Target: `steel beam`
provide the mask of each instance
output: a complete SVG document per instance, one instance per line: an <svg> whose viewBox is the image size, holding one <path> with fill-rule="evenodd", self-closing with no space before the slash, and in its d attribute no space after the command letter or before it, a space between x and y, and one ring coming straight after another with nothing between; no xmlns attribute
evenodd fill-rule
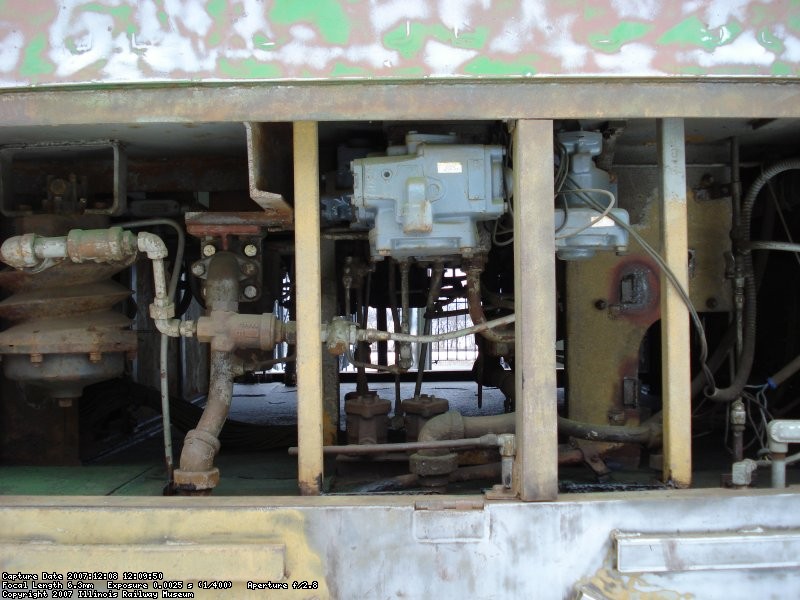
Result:
<svg viewBox="0 0 800 600"><path fill-rule="evenodd" d="M353 120L385 119L418 121L424 119L583 118L662 118L666 117L763 118L800 117L800 82L671 80L667 81L626 79L614 81L589 79L549 81L503 82L375 84L371 83L329 83L203 86L125 87L101 89L58 88L29 91L0 92L0 126L33 126L120 123L177 123L238 121Z"/></svg>
<svg viewBox="0 0 800 600"><path fill-rule="evenodd" d="M548 120L518 120L514 129L514 231L518 232L515 238L514 257L515 301L516 322L515 327L515 384L517 452L515 464L514 490L523 501L556 499L558 488L556 365L555 351L556 335L556 297L553 216L553 122ZM534 293L522 293L523 289Z"/></svg>
<svg viewBox="0 0 800 600"><path fill-rule="evenodd" d="M294 149L295 231L295 278L297 321L298 440L298 480L300 491L303 495L315 495L320 493L323 473L323 396L321 331L321 277L318 154L318 128L316 122L303 121L294 123Z"/></svg>
<svg viewBox="0 0 800 600"><path fill-rule="evenodd" d="M689 318L687 309L677 292L662 273L661 277L662 387L664 422L664 455L663 478L681 487L688 487L691 483L691 387ZM684 289L688 290L688 229L684 129L683 118L669 118L658 121L658 142L661 177L660 184L662 217L661 222L661 243L662 255Z"/></svg>

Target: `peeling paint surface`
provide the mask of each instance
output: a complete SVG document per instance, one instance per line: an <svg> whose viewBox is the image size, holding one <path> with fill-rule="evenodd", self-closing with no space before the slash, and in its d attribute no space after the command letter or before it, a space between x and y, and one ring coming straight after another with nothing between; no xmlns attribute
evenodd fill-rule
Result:
<svg viewBox="0 0 800 600"><path fill-rule="evenodd" d="M26 0L0 1L0 89L48 85L189 82L340 80L407 80L456 78L641 77L762 77L795 78L800 75L800 3L795 0L685 0L677 3L652 0L574 0L566 3L537 0L157 0L41 0L34 11Z"/></svg>

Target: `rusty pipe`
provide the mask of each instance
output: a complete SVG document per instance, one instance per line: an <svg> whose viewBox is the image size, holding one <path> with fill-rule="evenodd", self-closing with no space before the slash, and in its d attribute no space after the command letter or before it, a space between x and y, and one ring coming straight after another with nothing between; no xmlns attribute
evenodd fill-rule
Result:
<svg viewBox="0 0 800 600"><path fill-rule="evenodd" d="M37 270L43 269L52 264L54 260L69 258L73 263L95 262L99 263L121 262L136 255L137 247L137 237L117 226L106 229L82 230L78 229L70 230L66 236L58 237L44 237L31 233L9 238L0 246L0 256L5 263L17 269L27 268Z"/></svg>
<svg viewBox="0 0 800 600"><path fill-rule="evenodd" d="M219 483L219 470L213 465L215 456L220 447L218 436L228 415L233 394L234 358L230 351L211 350L210 381L207 404L196 427L187 433L180 459L180 467L174 474L175 484L179 491L191 493L208 493ZM229 252L219 252L210 261L206 286L206 302L210 312L217 310L234 312L238 309L239 287L239 266L234 255Z"/></svg>
<svg viewBox="0 0 800 600"><path fill-rule="evenodd" d="M660 412L644 424L639 426L619 426L596 424L577 421L562 417L558 417L558 432L576 438L597 441L643 444L651 448L660 446L662 438L662 431L660 421ZM508 398L513 400L515 396L515 380L513 371L503 369L499 362L487 362L482 370L480 383L487 386L498 387ZM514 413L508 413L497 417L514 420ZM472 430L469 434L472 438L476 432ZM508 432L514 432L513 428Z"/></svg>
<svg viewBox="0 0 800 600"><path fill-rule="evenodd" d="M464 438L474 438L490 433L498 434L515 432L515 413L507 413L499 415L472 417L465 417L456 411L448 411L429 420L420 431L418 438L419 442L430 442L436 440L454 440ZM655 417L645 424L636 427L603 425L581 422L558 416L558 431L563 434L580 439L621 443L635 443L655 447L661 445L662 435L660 421Z"/></svg>
<svg viewBox="0 0 800 600"><path fill-rule="evenodd" d="M467 299L470 317L474 325L482 324L488 322L483 309L481 295L481 276L485 262L485 257L479 257L469 261L467 265ZM480 332L483 337L492 342L499 343L513 343L515 338L513 330L503 332L492 329L487 329Z"/></svg>
<svg viewBox="0 0 800 600"><path fill-rule="evenodd" d="M500 477L502 469L500 461L479 465L471 465L458 468L449 474L448 483L464 482L478 480L495 480ZM414 473L409 473L381 480L362 485L351 492L358 493L383 492L413 488L419 485L419 477ZM561 444L558 450L558 465L581 465L584 461L584 455L579 449Z"/></svg>

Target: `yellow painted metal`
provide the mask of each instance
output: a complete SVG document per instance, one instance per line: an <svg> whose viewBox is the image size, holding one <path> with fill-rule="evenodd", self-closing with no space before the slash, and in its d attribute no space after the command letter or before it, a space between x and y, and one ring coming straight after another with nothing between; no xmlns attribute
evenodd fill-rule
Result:
<svg viewBox="0 0 800 600"><path fill-rule="evenodd" d="M323 398L321 330L321 279L318 156L318 128L316 122L302 121L294 123L295 254L296 303L297 315L298 438L298 480L300 491L303 495L320 494L323 471Z"/></svg>
<svg viewBox="0 0 800 600"><path fill-rule="evenodd" d="M514 489L522 501L555 500L558 491L556 377L555 345L556 339L556 297L552 191L553 187L553 122L548 120L518 120L514 130L514 230L520 233L516 236L514 250L514 273L516 290L530 292L515 294L516 331L515 340L515 382L517 452L515 464Z"/></svg>
<svg viewBox="0 0 800 600"><path fill-rule="evenodd" d="M609 424L609 410L622 407L623 377L638 377L640 343L650 325L658 318L657 307L649 320L633 320L620 317L607 307L598 309L595 303L599 301L610 304L616 301L612 288L619 285L615 272L621 264L621 258L611 253L601 252L589 260L572 262L566 265L567 288L566 301L566 367L569 374L568 401L570 418L591 423ZM635 228L646 239L652 243L651 233L658 233L649 222ZM643 250L632 246L627 259L645 257Z"/></svg>
<svg viewBox="0 0 800 600"><path fill-rule="evenodd" d="M227 581L245 582L255 578L276 581L284 579L284 564L285 548L284 544L260 544L256 543L222 544L175 543L169 544L57 544L12 543L0 545L0 563L6 572L39 573L44 569L57 572L116 572L121 580L124 575L119 569L135 573L163 573L166 580L197 581L212 578ZM55 571L55 565L63 565L63 571Z"/></svg>
<svg viewBox="0 0 800 600"><path fill-rule="evenodd" d="M15 497L6 499L0 509L0 570L17 573L58 573L64 576L70 571L115 572L121 581L124 572L161 572L165 581L184 581L184 592L190 583L196 598L318 598L322 600L330 598L323 559L308 538L307 514L297 507L305 499L293 498L294 507L273 499L267 509L262 500L239 498L179 498L175 497L125 498L71 497L66 501L62 498ZM288 590L248 591L246 581L287 583ZM198 587L199 581L232 581L232 589L206 590ZM292 581L316 582L316 589L292 590ZM104 584L95 582L98 590Z"/></svg>
<svg viewBox="0 0 800 600"><path fill-rule="evenodd" d="M603 424L608 423L609 410L621 408L623 377L638 377L640 346L649 326L660 318L660 307L656 306L648 318L627 319L616 315L612 308L598 309L595 304L599 299L611 305L615 300L612 293L619 285L617 272L624 261L634 260L655 266L644 251L633 240L624 258L602 251L590 260L570 262L566 266L566 321L567 349L566 364L569 375L568 403L570 417L578 420ZM731 311L731 283L725 276L724 254L731 249L729 233L731 219L731 206L729 198L698 200L688 191L688 243L694 254L695 265L689 280L690 299L699 310L720 312ZM632 225L643 238L655 248L660 247L661 223L660 199L654 194L647 198ZM637 168L632 172L641 187L649 189L648 183L657 170L654 166L650 173ZM621 180L630 178L631 174L621 168L615 171ZM619 200L624 201L622 183Z"/></svg>
<svg viewBox="0 0 800 600"><path fill-rule="evenodd" d="M678 294L662 274L661 283L662 347L662 396L664 416L664 479L682 487L691 485L691 386L689 314ZM661 171L662 222L661 227L662 255L683 287L688 289L688 219L685 162L684 121L678 117L658 121L659 162Z"/></svg>

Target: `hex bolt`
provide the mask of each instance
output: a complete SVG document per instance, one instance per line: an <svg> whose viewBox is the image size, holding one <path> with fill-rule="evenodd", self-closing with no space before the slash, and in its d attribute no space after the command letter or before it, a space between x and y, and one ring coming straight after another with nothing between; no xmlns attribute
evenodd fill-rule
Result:
<svg viewBox="0 0 800 600"><path fill-rule="evenodd" d="M207 244L203 247L202 251L204 256L209 257L213 256L216 252L216 247L212 244Z"/></svg>
<svg viewBox="0 0 800 600"><path fill-rule="evenodd" d="M254 276L257 270L256 265L251 262L244 262L241 266L242 273L248 276Z"/></svg>
<svg viewBox="0 0 800 600"><path fill-rule="evenodd" d="M94 364L101 362L102 358L102 353L98 352L90 352L89 355L89 361Z"/></svg>
<svg viewBox="0 0 800 600"><path fill-rule="evenodd" d="M200 262L196 262L198 263L193 264L191 270L193 275L200 277L204 275L206 271L205 263Z"/></svg>
<svg viewBox="0 0 800 600"><path fill-rule="evenodd" d="M256 245L254 244L247 244L244 248L244 254L248 257L255 257L258 253L258 249Z"/></svg>
<svg viewBox="0 0 800 600"><path fill-rule="evenodd" d="M41 365L43 361L43 355L40 353L32 353L30 356L30 362L35 366L41 366Z"/></svg>
<svg viewBox="0 0 800 600"><path fill-rule="evenodd" d="M251 299L255 298L258 294L258 290L255 286L251 285L249 285L244 288L244 296L249 299Z"/></svg>

